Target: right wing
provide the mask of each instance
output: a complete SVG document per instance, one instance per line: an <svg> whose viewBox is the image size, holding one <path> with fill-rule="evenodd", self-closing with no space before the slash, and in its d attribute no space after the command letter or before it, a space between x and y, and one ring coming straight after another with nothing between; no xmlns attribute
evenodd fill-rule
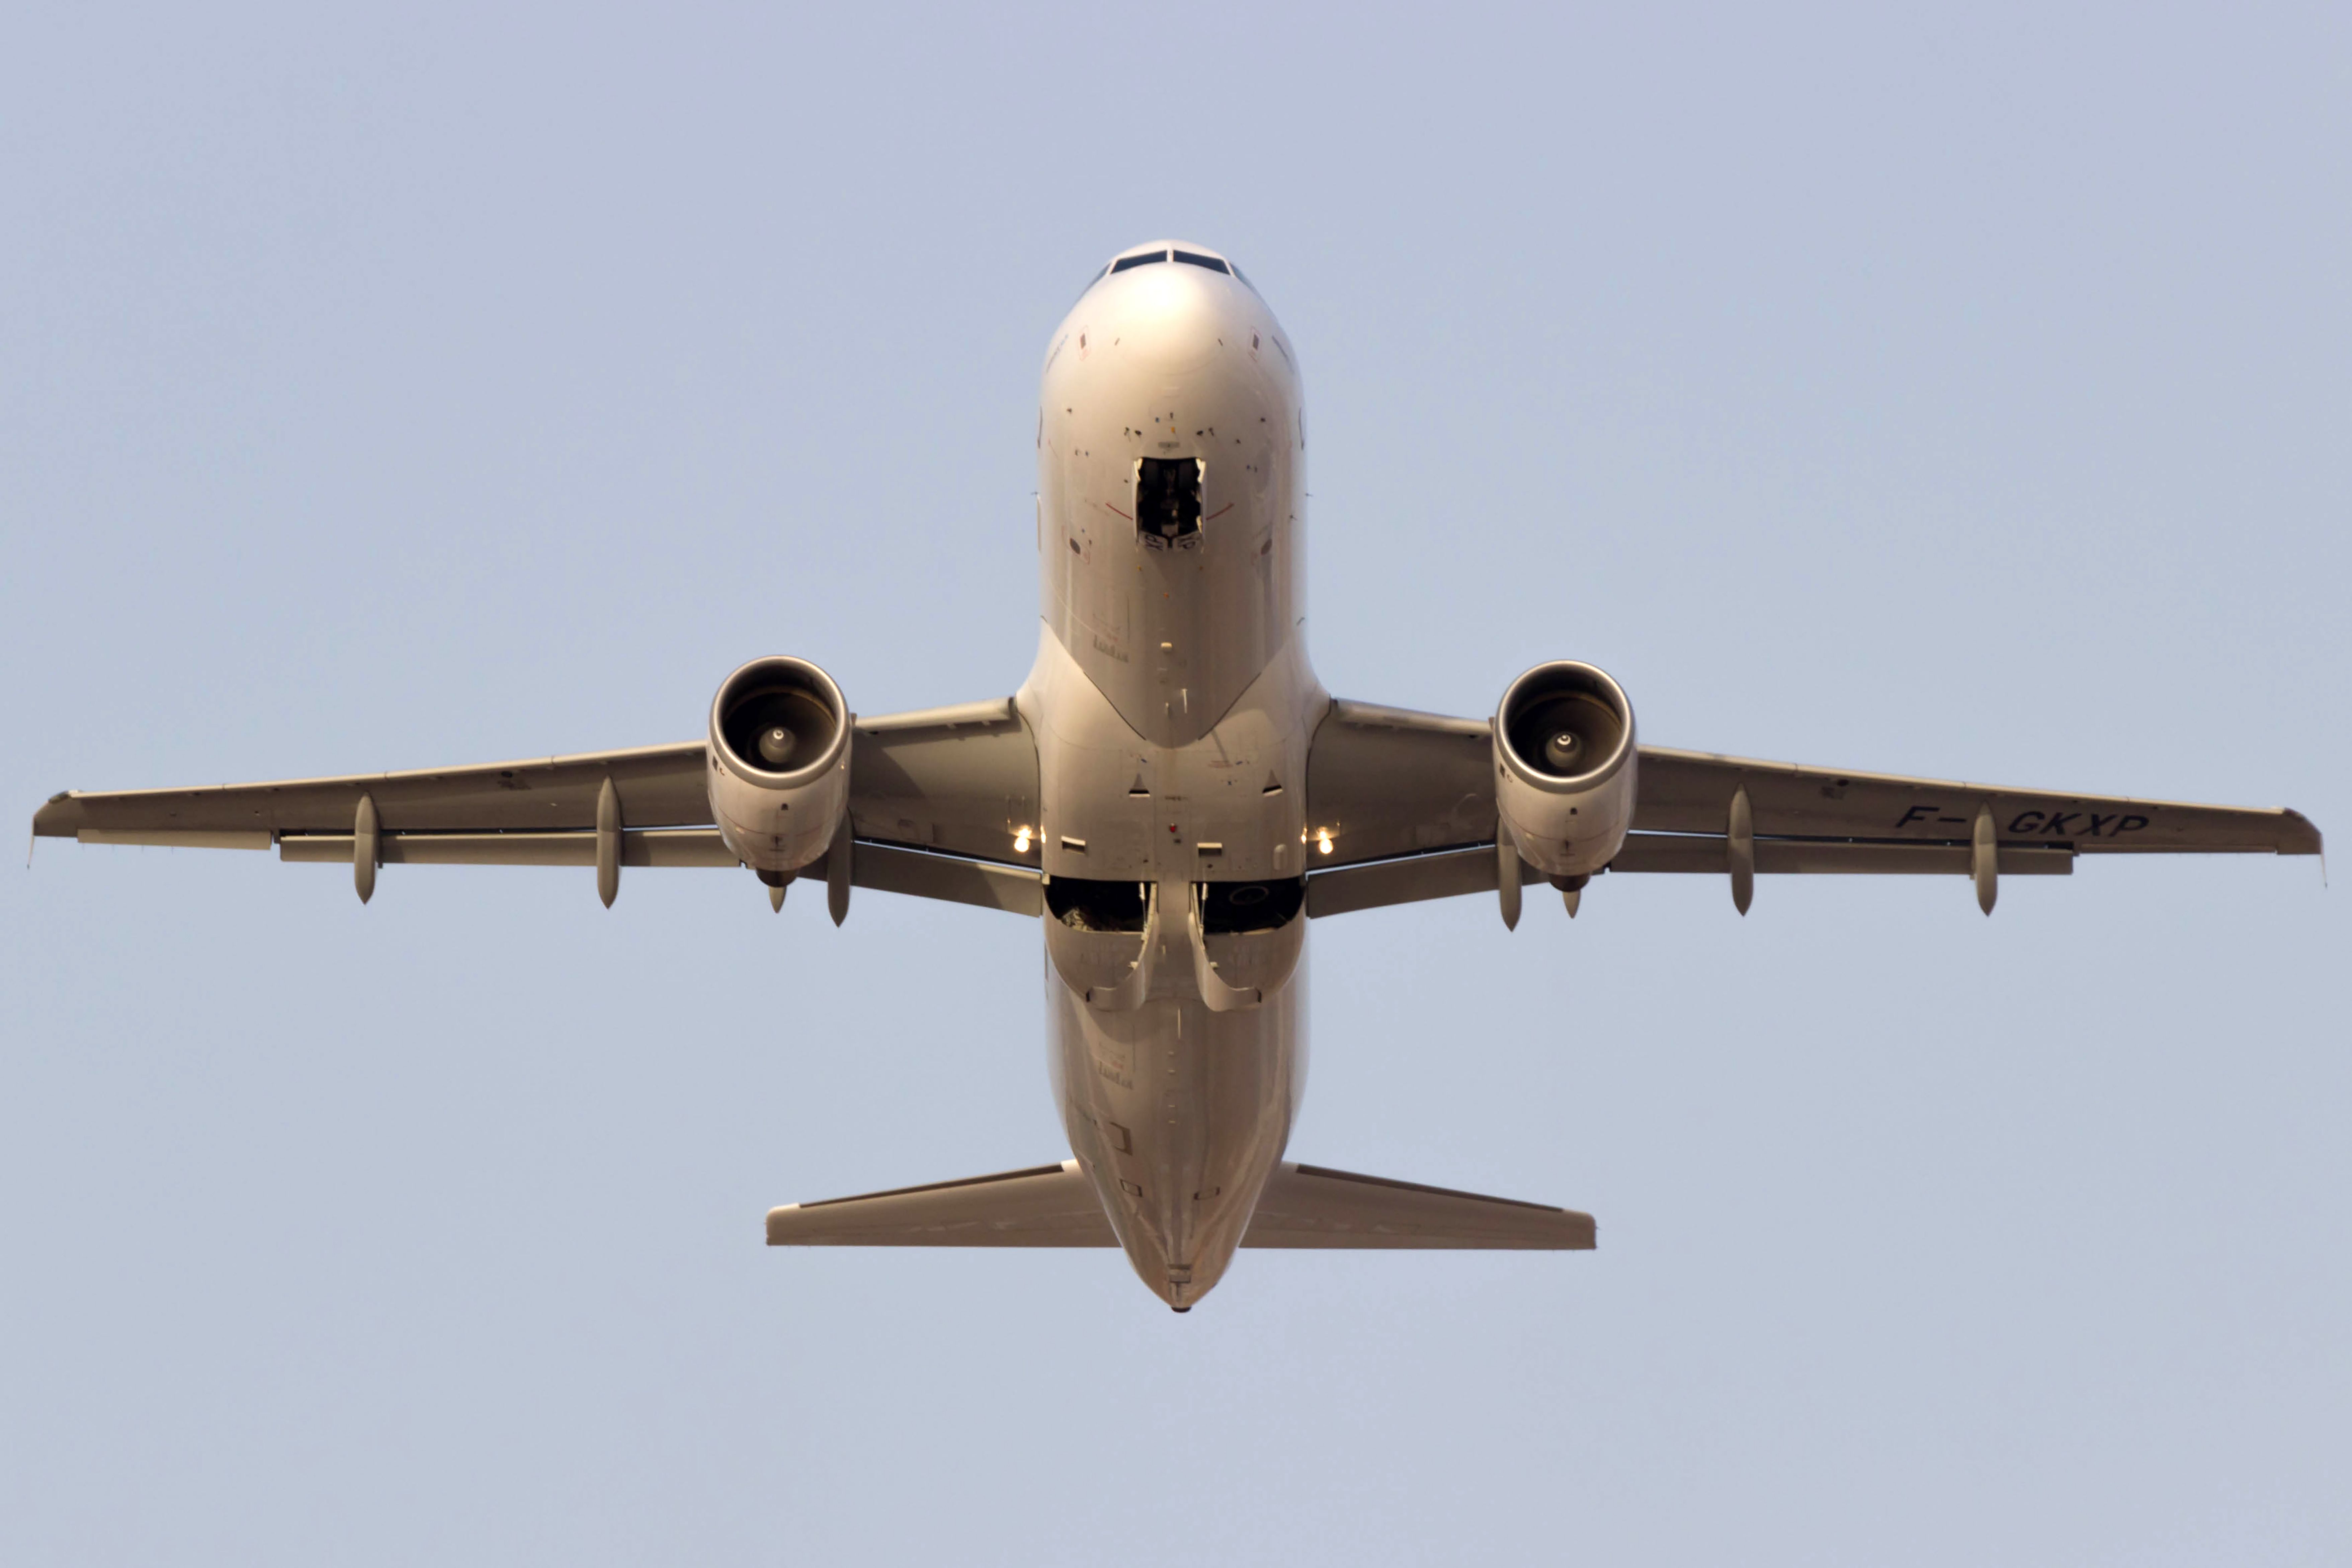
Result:
<svg viewBox="0 0 2352 1568"><path fill-rule="evenodd" d="M453 833L490 839L512 834L517 847L556 834L593 832L601 784L609 777L618 792L623 820L631 830L705 826L712 821L703 778L704 744L696 742L436 769L245 784L100 793L60 792L42 806L33 821L36 836L78 837L81 842L205 847L268 848L283 839L351 834L361 797L373 797L386 839ZM492 860L485 863L569 863L559 860Z"/></svg>
<svg viewBox="0 0 2352 1568"><path fill-rule="evenodd" d="M381 864L596 865L599 797L609 780L617 799L622 866L736 867L713 823L705 783L705 743L696 742L407 772L128 792L60 792L36 813L33 833L94 843L278 850L283 861L352 862L356 816L362 797L373 801L379 827L378 859ZM1037 821L1036 749L1009 698L949 708L854 720L850 795L852 885L1035 914L1040 904L1034 849L1017 850L1016 830Z"/></svg>

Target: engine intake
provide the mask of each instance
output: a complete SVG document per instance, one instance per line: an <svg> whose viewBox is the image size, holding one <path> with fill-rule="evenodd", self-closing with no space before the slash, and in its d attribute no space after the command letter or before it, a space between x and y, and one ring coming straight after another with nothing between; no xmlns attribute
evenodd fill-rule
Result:
<svg viewBox="0 0 2352 1568"><path fill-rule="evenodd" d="M1637 753L1633 711L1621 687L1602 670L1587 664L1561 659L1527 670L1505 692L1494 723L1497 808L1503 827L1523 858L1553 878L1588 876L1601 869L1618 852L1631 826L1635 791Z"/></svg>
<svg viewBox="0 0 2352 1568"><path fill-rule="evenodd" d="M798 658L775 655L744 664L723 682L712 704L707 745L709 795L715 822L728 847L753 869L765 873L793 873L824 855L846 814L852 717L837 685L820 667Z"/></svg>

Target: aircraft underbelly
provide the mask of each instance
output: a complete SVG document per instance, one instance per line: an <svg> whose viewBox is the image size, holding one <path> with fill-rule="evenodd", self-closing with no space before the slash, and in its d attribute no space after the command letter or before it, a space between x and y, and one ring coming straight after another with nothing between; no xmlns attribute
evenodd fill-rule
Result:
<svg viewBox="0 0 2352 1568"><path fill-rule="evenodd" d="M1285 1146L1301 1088L1303 880L1311 849L1304 815L1307 752L1329 701L1307 665L1299 627L1305 449L1298 381L1278 328L1255 293L1224 271L1171 262L1084 297L1056 334L1043 376L1038 432L1039 655L1016 704L1038 747L1038 867L1045 875L1049 1061L1072 1146L1139 1275L1173 1307L1189 1307L1223 1273Z"/></svg>
<svg viewBox="0 0 2352 1568"><path fill-rule="evenodd" d="M1247 886L1271 907L1305 868L1304 778L1307 741L1328 700L1300 658L1277 655L1212 731L1181 746L1156 745L1135 731L1047 628L1035 668L1016 701L1039 742L1042 848L1049 877L1045 929L1052 1077L1072 1147L1139 1276L1173 1307L1189 1308L1222 1277L1286 1144L1304 1079L1304 909L1267 930L1206 930L1197 906L1206 888ZM1074 909L1068 921L1055 913L1056 886L1148 897L1146 921L1097 922Z"/></svg>
<svg viewBox="0 0 2352 1568"><path fill-rule="evenodd" d="M1161 965L1141 1006L1125 1012L1090 1006L1046 966L1053 1074L1072 1149L1094 1184L1137 1274L1173 1307L1188 1307L1217 1282L1238 1246L1266 1180L1284 1151L1303 1082L1303 976L1298 973L1255 1007L1218 1013L1206 1005L1185 966Z"/></svg>

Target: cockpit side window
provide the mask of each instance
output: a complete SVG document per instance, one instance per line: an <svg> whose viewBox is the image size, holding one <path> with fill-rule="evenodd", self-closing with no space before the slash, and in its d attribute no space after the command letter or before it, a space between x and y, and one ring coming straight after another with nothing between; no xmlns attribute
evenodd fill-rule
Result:
<svg viewBox="0 0 2352 1568"><path fill-rule="evenodd" d="M1114 274L1144 265L1165 262L1168 253L1163 250L1126 257L1114 261L1109 269Z"/></svg>
<svg viewBox="0 0 2352 1568"><path fill-rule="evenodd" d="M1204 464L1199 458L1138 458L1136 486L1136 521L1139 536L1150 548L1191 547L1199 542Z"/></svg>

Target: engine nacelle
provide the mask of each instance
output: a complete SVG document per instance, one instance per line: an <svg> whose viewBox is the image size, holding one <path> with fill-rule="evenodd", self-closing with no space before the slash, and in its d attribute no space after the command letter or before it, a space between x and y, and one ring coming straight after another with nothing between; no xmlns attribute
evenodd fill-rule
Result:
<svg viewBox="0 0 2352 1568"><path fill-rule="evenodd" d="M709 796L717 827L728 847L754 870L772 874L795 872L824 855L847 811L852 718L837 685L824 670L803 659L777 656L753 660L734 671L719 688L711 709L707 745Z"/></svg>
<svg viewBox="0 0 2352 1568"><path fill-rule="evenodd" d="M1622 690L1610 676L1591 665L1564 660L1538 665L1516 679L1503 696L1494 724L1497 808L1505 830L1523 858L1552 878L1584 877L1599 871L1617 855L1631 826L1635 795L1637 757L1633 712Z"/></svg>

